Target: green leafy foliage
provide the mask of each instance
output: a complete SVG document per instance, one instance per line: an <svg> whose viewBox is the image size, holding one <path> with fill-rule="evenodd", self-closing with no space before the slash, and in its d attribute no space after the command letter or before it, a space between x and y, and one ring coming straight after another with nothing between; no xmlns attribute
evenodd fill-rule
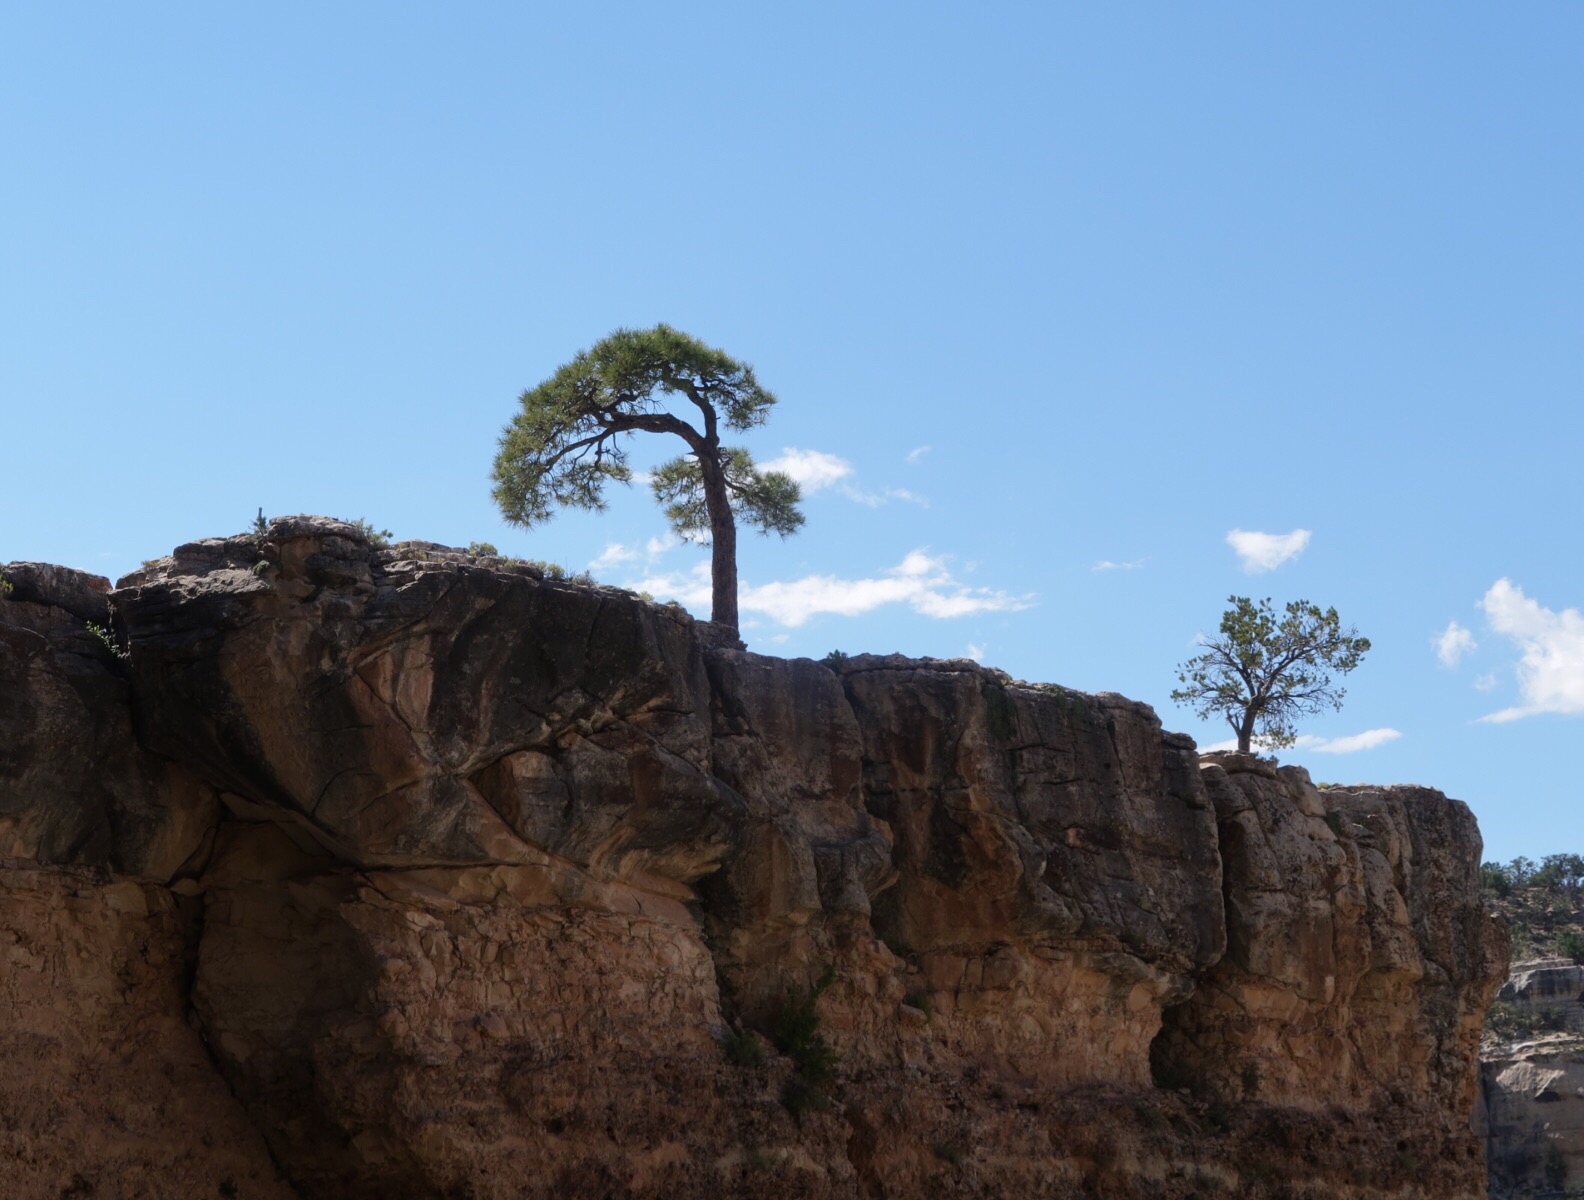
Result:
<svg viewBox="0 0 1584 1200"><path fill-rule="evenodd" d="M269 521L265 518L261 505L253 521L250 532L255 539L261 539L267 534Z"/></svg>
<svg viewBox="0 0 1584 1200"><path fill-rule="evenodd" d="M131 657L129 648L121 644L110 629L91 621L84 623L88 633L104 645L107 650L118 660L125 661Z"/></svg>
<svg viewBox="0 0 1584 1200"><path fill-rule="evenodd" d="M791 534L803 524L798 484L784 473L759 471L746 449L722 445L721 429L741 433L763 424L776 400L756 379L752 368L665 324L642 330L619 329L519 396L519 410L502 433L492 472L494 498L507 522L525 527L540 523L562 506L601 512L607 483L632 483L627 442L636 433L670 434L682 440L687 451L654 471L650 485L675 531L685 539L714 545L715 620L737 627L735 533L738 516L762 533ZM672 404L690 414L688 421L672 412Z"/></svg>
<svg viewBox="0 0 1584 1200"><path fill-rule="evenodd" d="M388 547L393 534L390 530L376 529L369 521L360 517L348 523L359 529L365 536L371 548L379 549Z"/></svg>
<svg viewBox="0 0 1584 1200"><path fill-rule="evenodd" d="M817 1007L818 999L835 979L834 967L826 970L811 989L793 994L779 1008L772 1023L771 1038L777 1049L792 1060L799 1076L812 1085L828 1084L835 1076L839 1057L823 1035Z"/></svg>
<svg viewBox="0 0 1584 1200"><path fill-rule="evenodd" d="M1480 865L1480 886L1488 901L1507 919L1512 936L1514 961L1542 957L1566 957L1584 963L1584 927L1579 920L1584 904L1584 856L1568 853L1547 855L1538 862L1521 855L1505 863L1488 860Z"/></svg>
<svg viewBox="0 0 1584 1200"><path fill-rule="evenodd" d="M746 449L724 446L720 452L725 487L737 515L762 533L775 533L785 537L797 531L805 521L798 507L801 499L799 485L783 472L759 472ZM652 475L651 487L674 531L686 541L707 542L712 534L708 506L708 493L699 457L685 454L660 465Z"/></svg>
<svg viewBox="0 0 1584 1200"><path fill-rule="evenodd" d="M725 1049L728 1060L734 1064L745 1068L756 1069L763 1066L766 1060L763 1045L758 1036L749 1030L739 1028L734 1030L728 1038Z"/></svg>
<svg viewBox="0 0 1584 1200"><path fill-rule="evenodd" d="M13 590L13 585L4 577L3 573L0 573L0 599L6 598Z"/></svg>
<svg viewBox="0 0 1584 1200"><path fill-rule="evenodd" d="M1323 610L1309 601L1292 600L1278 616L1268 597L1256 603L1245 597L1231 596L1217 636L1206 640L1204 651L1180 665L1178 679L1184 686L1170 693L1174 701L1189 705L1200 718L1223 717L1238 737L1240 750L1250 750L1253 738L1270 747L1289 746L1296 740L1296 718L1329 709L1340 709L1345 692L1331 677L1352 672L1372 645L1353 628L1343 629L1334 608Z"/></svg>
<svg viewBox="0 0 1584 1200"><path fill-rule="evenodd" d="M542 577L554 582L567 582L584 586L595 586L598 582L588 571L570 572L559 563L541 560L519 559L512 560L516 565L525 566Z"/></svg>
<svg viewBox="0 0 1584 1200"><path fill-rule="evenodd" d="M835 979L834 967L828 967L814 986L804 991L795 992L784 1001L774 1015L770 1032L771 1040L779 1052L792 1059L795 1073L783 1089L781 1099L784 1107L797 1118L811 1109L824 1110L831 1103L823 1088L835 1079L839 1057L823 1035L817 1006L819 998Z"/></svg>
<svg viewBox="0 0 1584 1200"><path fill-rule="evenodd" d="M1559 934L1556 940L1556 947L1559 955L1570 959L1577 964L1584 965L1584 933L1576 929L1568 929Z"/></svg>
<svg viewBox="0 0 1584 1200"><path fill-rule="evenodd" d="M492 543L477 541L469 542L467 552L471 555L477 557L497 557L499 553L497 549Z"/></svg>
<svg viewBox="0 0 1584 1200"><path fill-rule="evenodd" d="M821 664L834 671L839 669L848 661L850 656L841 650L834 650L818 660Z"/></svg>

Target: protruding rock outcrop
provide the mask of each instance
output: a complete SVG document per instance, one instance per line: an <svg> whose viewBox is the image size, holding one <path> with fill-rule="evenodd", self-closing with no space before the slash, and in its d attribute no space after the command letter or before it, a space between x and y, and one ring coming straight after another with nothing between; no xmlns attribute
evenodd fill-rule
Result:
<svg viewBox="0 0 1584 1200"><path fill-rule="evenodd" d="M61 983L73 1025L115 1042L189 1004L188 1059L199 1035L215 1070L194 1090L210 1122L245 1122L235 1137L177 1127L144 1158L149 1195L210 1195L185 1183L213 1168L238 1196L370 1197L643 1196L1076 1196L1178 1200L1218 1189L1248 1196L1468 1198L1484 1194L1479 1142L1467 1129L1479 1016L1504 966L1505 943L1477 905L1478 835L1464 806L1419 788L1317 793L1302 774L1228 757L1201 771L1192 745L1125 698L1024 685L973 664L859 656L834 667L723 648L681 610L423 543L376 550L353 525L289 517L261 536L198 541L104 592L64 576L0 603L0 719L29 750L1 767L0 826L20 880L98 869L93 887L145 897L102 932L99 961ZM0 1027L0 1055L50 1074L77 1068L73 1036L41 1022L20 1041ZM115 955L139 939L165 939L110 1004ZM17 945L38 943L50 919L22 903L3 913ZM75 1168L108 1189L129 1164L106 1150ZM44 1160L21 1194L53 1197L72 1182ZM196 1163L180 1185L157 1182L166 1162ZM42 1101L8 1083L2 1096L31 1113ZM0 956L0 996L23 968ZM110 629L110 645L78 631L88 618Z"/></svg>

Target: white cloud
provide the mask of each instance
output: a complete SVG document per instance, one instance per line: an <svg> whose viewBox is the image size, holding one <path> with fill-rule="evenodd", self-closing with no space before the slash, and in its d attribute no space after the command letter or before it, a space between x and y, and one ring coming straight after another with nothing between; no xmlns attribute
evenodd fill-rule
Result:
<svg viewBox="0 0 1584 1200"><path fill-rule="evenodd" d="M1252 574L1271 571L1299 555L1310 541L1312 531L1300 529L1284 534L1275 534L1235 529L1226 534L1226 540L1242 560L1244 572Z"/></svg>
<svg viewBox="0 0 1584 1200"><path fill-rule="evenodd" d="M898 488L887 488L879 492L869 492L850 485L843 485L841 491L848 498L871 507L879 507L894 499L914 503L927 508L929 504L927 499L906 489Z"/></svg>
<svg viewBox="0 0 1584 1200"><path fill-rule="evenodd" d="M759 464L762 470L788 474L805 492L812 493L835 484L853 473L853 468L849 462L835 455L813 450L801 450L794 448L785 448L780 456Z"/></svg>
<svg viewBox="0 0 1584 1200"><path fill-rule="evenodd" d="M912 463L917 463L932 450L932 445L925 444L915 448L908 453L906 457L907 462Z"/></svg>
<svg viewBox="0 0 1584 1200"><path fill-rule="evenodd" d="M639 558L638 551L621 543L608 543L600 555L588 563L588 567L595 571L604 570Z"/></svg>
<svg viewBox="0 0 1584 1200"><path fill-rule="evenodd" d="M1504 577L1493 584L1480 603L1492 630L1515 641L1522 651L1517 671L1522 704L1482 717L1483 722L1503 723L1539 713L1584 714L1584 617L1575 607L1556 612L1527 597L1520 588Z"/></svg>
<svg viewBox="0 0 1584 1200"><path fill-rule="evenodd" d="M971 586L960 581L949 569L947 558L915 549L899 565L871 578L843 579L828 575L810 575L794 580L740 585L738 606L743 613L760 613L787 627L801 626L814 616L826 614L857 616L887 605L902 604L923 615L943 619L989 612L1021 611L1033 605L1033 595L1014 595L1002 590ZM656 595L674 597L689 607L707 611L711 598L709 563L700 563L686 574L655 575L631 585Z"/></svg>
<svg viewBox="0 0 1584 1200"><path fill-rule="evenodd" d="M965 652L967 657L977 662L983 660L986 652L986 647L982 644L970 642L967 646Z"/></svg>
<svg viewBox="0 0 1584 1200"><path fill-rule="evenodd" d="M1118 570L1130 570L1141 569L1144 565L1145 559L1120 562L1109 560L1100 560L1091 569L1096 572L1104 572Z"/></svg>
<svg viewBox="0 0 1584 1200"><path fill-rule="evenodd" d="M1331 754L1348 754L1370 749L1402 737L1401 731L1388 727L1383 727L1356 734L1333 738L1326 738L1313 735L1299 735L1289 749ZM1234 738L1200 748L1202 753L1236 750L1237 744ZM1256 750L1266 750L1268 746L1255 737L1253 744Z"/></svg>
<svg viewBox="0 0 1584 1200"><path fill-rule="evenodd" d="M1477 677L1473 682L1473 686L1477 691L1486 692L1492 690L1496 687L1498 682L1497 677L1494 673L1486 673Z"/></svg>
<svg viewBox="0 0 1584 1200"><path fill-rule="evenodd" d="M821 451L784 448L780 456L758 464L764 470L785 473L795 480L806 494L811 494L839 484L841 493L849 499L870 507L879 507L896 499L928 507L928 499L905 488L885 488L877 491L862 489L847 481L855 474L852 464L839 456ZM922 446L921 451L930 449Z"/></svg>
<svg viewBox="0 0 1584 1200"><path fill-rule="evenodd" d="M1320 753L1337 754L1347 754L1370 749L1395 740L1402 736L1401 731L1388 727L1383 727L1365 731L1358 734L1329 739L1317 738L1306 747ZM1302 743L1304 739L1300 738L1298 742Z"/></svg>
<svg viewBox="0 0 1584 1200"><path fill-rule="evenodd" d="M1438 658L1444 667L1455 668L1463 658L1477 648L1477 644L1470 630L1453 620L1441 634L1433 640Z"/></svg>
<svg viewBox="0 0 1584 1200"><path fill-rule="evenodd" d="M608 543L600 555L587 564L592 571L606 570L642 559L651 566L656 559L671 549L681 544L681 540L673 532L668 531L660 536L650 537L642 548L617 542Z"/></svg>

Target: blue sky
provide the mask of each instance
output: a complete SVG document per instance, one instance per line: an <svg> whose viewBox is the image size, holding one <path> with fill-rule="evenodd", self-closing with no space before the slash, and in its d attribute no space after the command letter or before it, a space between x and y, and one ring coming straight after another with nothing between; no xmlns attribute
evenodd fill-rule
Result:
<svg viewBox="0 0 1584 1200"><path fill-rule="evenodd" d="M1576 751L1584 725L1580 454L1584 441L1584 9L1575 4L912 5L521 5L11 6L0 16L0 297L3 434L0 559L45 559L115 576L185 540L240 530L257 510L365 516L403 537L472 541L691 597L701 550L663 545L664 521L642 490L527 532L504 527L489 500L489 461L518 393L615 327L668 321L752 363L782 404L748 445L807 480L806 530L789 541L744 538L741 560L749 644L767 653L821 655L833 648L981 658L1022 678L1126 693L1208 744L1225 736L1169 702L1175 668L1234 593L1332 604L1375 643L1340 712L1308 723L1309 742L1285 754L1324 781L1425 782L1474 805L1492 858L1584 849ZM634 443L640 465L677 451Z"/></svg>

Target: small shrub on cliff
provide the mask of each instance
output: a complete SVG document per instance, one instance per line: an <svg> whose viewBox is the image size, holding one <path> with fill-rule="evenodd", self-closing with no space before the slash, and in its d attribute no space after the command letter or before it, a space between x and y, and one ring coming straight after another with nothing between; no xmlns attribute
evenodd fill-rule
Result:
<svg viewBox="0 0 1584 1200"><path fill-rule="evenodd" d="M1560 934L1557 940L1557 951L1561 956L1569 958L1575 963L1584 964L1584 933L1570 929Z"/></svg>
<svg viewBox="0 0 1584 1200"><path fill-rule="evenodd" d="M838 649L830 652L819 660L820 664L834 671L838 670L849 660L849 655Z"/></svg>
<svg viewBox="0 0 1584 1200"><path fill-rule="evenodd" d="M1480 866L1480 882L1482 890L1498 898L1505 898L1512 893L1512 884L1501 864L1494 862L1486 862Z"/></svg>
<svg viewBox="0 0 1584 1200"><path fill-rule="evenodd" d="M363 532L372 548L378 549L387 548L393 535L390 530L379 530L364 518L360 517L348 523Z"/></svg>
<svg viewBox="0 0 1584 1200"><path fill-rule="evenodd" d="M960 1146L956 1142L947 1141L937 1143L931 1148L937 1158L955 1167L960 1167L964 1160L965 1156Z"/></svg>
<svg viewBox="0 0 1584 1200"><path fill-rule="evenodd" d="M512 560L516 565L528 567L532 571L537 572L542 578L555 582L567 582L584 586L597 586L597 580L587 571L572 573L559 563L540 560L533 560L517 558Z"/></svg>
<svg viewBox="0 0 1584 1200"><path fill-rule="evenodd" d="M830 1101L821 1087L834 1079L839 1057L823 1035L817 1005L819 997L835 980L834 967L828 967L811 989L794 993L780 1006L773 1019L770 1035L776 1049L793 1061L795 1074L783 1090L781 1098L785 1108L796 1117L809 1110L828 1108Z"/></svg>
<svg viewBox="0 0 1584 1200"><path fill-rule="evenodd" d="M117 660L125 661L130 658L129 648L123 646L116 638L110 629L91 621L84 623L88 633L102 643Z"/></svg>
<svg viewBox="0 0 1584 1200"><path fill-rule="evenodd" d="M476 541L468 543L467 552L471 555L477 557L497 557L499 552L497 548L491 543Z"/></svg>
<svg viewBox="0 0 1584 1200"><path fill-rule="evenodd" d="M728 1060L735 1065L752 1069L756 1069L763 1066L766 1060L763 1046L757 1035L747 1029L735 1029L726 1041L725 1049Z"/></svg>
<svg viewBox="0 0 1584 1200"><path fill-rule="evenodd" d="M0 600L5 598L13 591L13 585L5 579L3 573L0 573Z"/></svg>
<svg viewBox="0 0 1584 1200"><path fill-rule="evenodd" d="M1566 1012L1561 1008L1551 1006L1533 1008L1499 1000L1491 1005L1486 1014L1486 1031L1489 1036L1499 1041L1516 1041L1530 1038L1546 1033L1564 1032L1567 1028Z"/></svg>
<svg viewBox="0 0 1584 1200"><path fill-rule="evenodd" d="M834 967L828 967L813 987L806 992L796 993L783 1004L777 1012L772 1025L771 1038L777 1049L792 1060L800 1077L814 1085L824 1084L834 1078L839 1057L824 1037L817 1008L818 999L835 980Z"/></svg>

